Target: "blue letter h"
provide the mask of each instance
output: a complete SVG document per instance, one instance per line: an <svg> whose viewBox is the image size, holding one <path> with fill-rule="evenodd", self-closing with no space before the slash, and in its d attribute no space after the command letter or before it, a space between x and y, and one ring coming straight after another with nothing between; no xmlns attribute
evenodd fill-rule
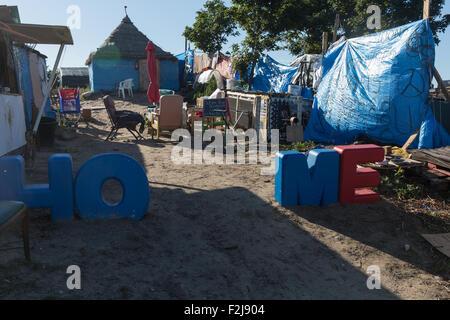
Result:
<svg viewBox="0 0 450 320"><path fill-rule="evenodd" d="M51 156L48 162L48 174L49 184L44 184L26 185L25 180L24 159L20 156L13 156L0 159L0 200L21 201L31 208L36 208L51 207L52 213L51 217L53 221L67 219L72 219L74 215L72 164L71 156L66 154L60 154Z"/></svg>

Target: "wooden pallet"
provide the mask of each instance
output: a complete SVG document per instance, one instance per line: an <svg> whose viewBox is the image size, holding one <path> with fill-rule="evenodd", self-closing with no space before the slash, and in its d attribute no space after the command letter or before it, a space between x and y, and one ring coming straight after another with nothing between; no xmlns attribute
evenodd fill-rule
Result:
<svg viewBox="0 0 450 320"><path fill-rule="evenodd" d="M421 176L425 178L431 186L435 187L438 190L442 190L444 191L449 189L450 183L450 177L447 175L434 169L428 168L423 168L421 172Z"/></svg>
<svg viewBox="0 0 450 320"><path fill-rule="evenodd" d="M400 168L409 169L411 168L424 167L424 163L420 161L398 157L386 156L386 158L387 162L385 163L374 163L362 164L361 166L365 167L369 167L374 169L389 170L396 170Z"/></svg>

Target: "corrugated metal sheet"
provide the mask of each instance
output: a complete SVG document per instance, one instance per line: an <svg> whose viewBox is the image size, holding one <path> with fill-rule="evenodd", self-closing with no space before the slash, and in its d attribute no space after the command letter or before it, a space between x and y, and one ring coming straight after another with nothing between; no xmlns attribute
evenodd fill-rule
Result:
<svg viewBox="0 0 450 320"><path fill-rule="evenodd" d="M61 76L70 76L85 77L89 77L89 68L87 67L62 67L60 68Z"/></svg>

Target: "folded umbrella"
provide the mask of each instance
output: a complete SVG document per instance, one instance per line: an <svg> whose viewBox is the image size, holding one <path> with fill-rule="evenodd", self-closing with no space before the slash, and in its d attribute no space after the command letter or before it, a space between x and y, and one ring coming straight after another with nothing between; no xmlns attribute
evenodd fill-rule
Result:
<svg viewBox="0 0 450 320"><path fill-rule="evenodd" d="M157 83L158 77L158 73L156 59L156 48L154 44L150 41L147 46L146 49L148 53L147 58L147 68L149 79L149 87L147 93L148 98L150 103L155 103L159 102L160 96L159 91L159 87Z"/></svg>

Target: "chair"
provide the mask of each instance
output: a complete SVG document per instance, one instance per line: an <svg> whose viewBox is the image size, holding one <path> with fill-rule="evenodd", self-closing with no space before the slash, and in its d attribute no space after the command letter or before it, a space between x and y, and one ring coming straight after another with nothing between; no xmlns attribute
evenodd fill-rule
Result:
<svg viewBox="0 0 450 320"><path fill-rule="evenodd" d="M0 201L0 234L3 233L18 222L22 218L22 229L23 235L24 251L27 262L31 260L30 256L29 237L29 210L27 206L22 202L10 201Z"/></svg>
<svg viewBox="0 0 450 320"><path fill-rule="evenodd" d="M113 99L108 95L103 98L104 104L111 122L112 127L110 132L105 141L109 140L109 139L113 140L116 136L119 129L125 128L134 136L136 140L142 140L146 139L140 134L144 131L145 121L143 116L136 112L125 110L121 111L117 111ZM140 132L136 131L136 126L141 123Z"/></svg>
<svg viewBox="0 0 450 320"><path fill-rule="evenodd" d="M125 92L128 91L128 93L132 98L133 96L133 89L134 83L133 79L127 79L119 83L118 94L119 99L122 93L122 98L125 99Z"/></svg>
<svg viewBox="0 0 450 320"><path fill-rule="evenodd" d="M158 112L152 112L149 121L149 134L152 133L152 140L154 137L155 130L156 132L157 139L159 139L159 135L161 131L166 130L172 130L177 129L182 127L183 96L177 95L165 95L160 97L160 106Z"/></svg>
<svg viewBox="0 0 450 320"><path fill-rule="evenodd" d="M59 89L58 93L60 106L59 112L60 118L60 125L71 127L72 126L78 127L78 123L81 118L81 106L80 102L79 89Z"/></svg>

